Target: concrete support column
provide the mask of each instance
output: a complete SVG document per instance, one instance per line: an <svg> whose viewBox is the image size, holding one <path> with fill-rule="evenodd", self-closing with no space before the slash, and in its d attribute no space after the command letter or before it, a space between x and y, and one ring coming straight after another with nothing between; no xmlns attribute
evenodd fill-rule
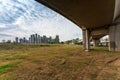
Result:
<svg viewBox="0 0 120 80"><path fill-rule="evenodd" d="M84 30L82 30L83 38L83 47L85 51L86 49L86 37L85 34L86 36L86 31Z"/></svg>
<svg viewBox="0 0 120 80"><path fill-rule="evenodd" d="M83 32L83 46L85 51L89 51L90 47L90 33L88 29L84 29Z"/></svg>
<svg viewBox="0 0 120 80"><path fill-rule="evenodd" d="M109 29L109 41L110 39L109 44L109 51L115 51L116 46L115 45L115 35L116 27L115 26L111 26Z"/></svg>
<svg viewBox="0 0 120 80"><path fill-rule="evenodd" d="M110 41L109 50L112 51L120 51L120 24L116 24L118 25L111 26L109 29L109 37Z"/></svg>
<svg viewBox="0 0 120 80"><path fill-rule="evenodd" d="M93 42L94 42L93 46L98 47L99 46L100 40L98 39L94 39Z"/></svg>

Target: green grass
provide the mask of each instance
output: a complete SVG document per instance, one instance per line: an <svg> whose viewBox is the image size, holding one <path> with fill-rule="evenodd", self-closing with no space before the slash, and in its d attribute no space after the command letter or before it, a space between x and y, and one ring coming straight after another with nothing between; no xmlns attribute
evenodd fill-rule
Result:
<svg viewBox="0 0 120 80"><path fill-rule="evenodd" d="M92 50L89 52L84 52L82 46L76 45L34 45L14 44L7 44L5 45L0 45L0 80L118 80L120 79L119 77L120 75L118 69L119 71L119 67L115 66L114 63L118 60L119 62L120 56L119 52L110 52L109 53L108 48L104 47L96 47L98 48L92 47Z"/></svg>
<svg viewBox="0 0 120 80"><path fill-rule="evenodd" d="M10 62L12 63L5 64L1 66L0 67L0 74L4 73L7 69L15 66L20 62Z"/></svg>
<svg viewBox="0 0 120 80"><path fill-rule="evenodd" d="M58 78L54 78L54 80L58 80Z"/></svg>

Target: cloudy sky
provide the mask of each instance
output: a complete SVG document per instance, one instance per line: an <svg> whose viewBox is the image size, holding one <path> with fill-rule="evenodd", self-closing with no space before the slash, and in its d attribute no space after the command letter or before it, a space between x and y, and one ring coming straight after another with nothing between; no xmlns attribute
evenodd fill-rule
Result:
<svg viewBox="0 0 120 80"><path fill-rule="evenodd" d="M37 33L41 35L53 36L58 35L60 36L60 40L63 41L75 38L82 38L82 36L81 29L76 25L70 21L59 14L53 11L39 3L33 0L0 0L0 41L4 40L3 39L7 40L9 39L14 40L15 37L29 37L30 34L33 34Z"/></svg>

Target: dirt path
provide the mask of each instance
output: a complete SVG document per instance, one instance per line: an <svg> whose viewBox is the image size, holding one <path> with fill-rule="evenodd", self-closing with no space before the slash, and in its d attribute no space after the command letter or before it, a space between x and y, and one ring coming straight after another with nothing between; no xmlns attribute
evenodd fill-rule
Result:
<svg viewBox="0 0 120 80"><path fill-rule="evenodd" d="M114 64L112 65L116 67L117 76L117 80L120 80L120 59L115 60L112 64Z"/></svg>
<svg viewBox="0 0 120 80"><path fill-rule="evenodd" d="M97 76L96 80L120 80L120 59L118 58L114 58L116 59L113 59L107 62L105 66L103 66L103 67L99 72L98 76ZM106 67L106 65L107 65L107 66Z"/></svg>

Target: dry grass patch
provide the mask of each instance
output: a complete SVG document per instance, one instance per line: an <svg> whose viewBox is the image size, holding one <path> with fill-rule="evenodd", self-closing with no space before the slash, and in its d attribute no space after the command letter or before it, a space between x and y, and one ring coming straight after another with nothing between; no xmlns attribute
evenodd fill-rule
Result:
<svg viewBox="0 0 120 80"><path fill-rule="evenodd" d="M33 45L12 45L13 48L6 50L4 48L0 48L2 49L0 52L0 62L4 61L5 62L20 61L20 62L16 67L10 66L12 67L8 67L11 69L0 75L0 80L117 80L116 75L118 76L118 69L115 65L111 64L111 60L113 64L114 62L115 58L120 59L120 57L119 53L113 53L108 51L107 48L99 47L101 48L94 48L89 52L84 52L81 46L75 45ZM0 65L3 66L4 64Z"/></svg>

